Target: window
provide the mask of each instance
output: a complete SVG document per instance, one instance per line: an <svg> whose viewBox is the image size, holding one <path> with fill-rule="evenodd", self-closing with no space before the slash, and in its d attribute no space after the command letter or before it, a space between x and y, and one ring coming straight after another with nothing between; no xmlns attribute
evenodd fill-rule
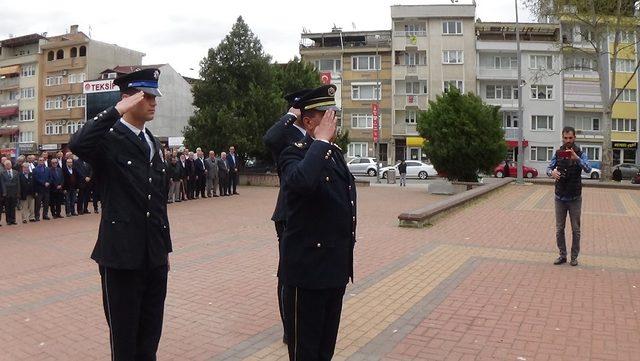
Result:
<svg viewBox="0 0 640 361"><path fill-rule="evenodd" d="M34 142L34 136L33 138L34 132L32 131L27 131L23 132L20 132L18 142L21 143L30 143Z"/></svg>
<svg viewBox="0 0 640 361"><path fill-rule="evenodd" d="M67 97L67 108L84 107L86 104L85 95L83 94L79 94L81 95L71 95Z"/></svg>
<svg viewBox="0 0 640 361"><path fill-rule="evenodd" d="M619 92L621 91L620 95L617 100L621 102L636 102L636 90L634 89L616 89L618 93Z"/></svg>
<svg viewBox="0 0 640 361"><path fill-rule="evenodd" d="M341 70L341 60L339 59L320 59L314 61L315 68L319 71L323 71L340 72Z"/></svg>
<svg viewBox="0 0 640 361"><path fill-rule="evenodd" d="M35 88L33 87L29 87L31 88L22 88L21 90L20 99L33 99L35 96Z"/></svg>
<svg viewBox="0 0 640 361"><path fill-rule="evenodd" d="M62 98L61 96L57 96L55 97L50 97L46 98L45 103L45 110L56 109L62 109Z"/></svg>
<svg viewBox="0 0 640 361"><path fill-rule="evenodd" d="M35 65L25 65L27 66L23 66L21 70L21 76L24 77L30 77L35 75L35 69L36 69Z"/></svg>
<svg viewBox="0 0 640 361"><path fill-rule="evenodd" d="M635 43L636 41L636 37L635 32L631 31L625 31L621 30L620 33L620 42L629 43ZM613 43L615 40L615 32L609 34L609 41Z"/></svg>
<svg viewBox="0 0 640 361"><path fill-rule="evenodd" d="M86 79L86 74L84 73L73 73L75 74L70 74L68 78L68 83L72 84L73 83L81 83L85 81Z"/></svg>
<svg viewBox="0 0 640 361"><path fill-rule="evenodd" d="M368 143L364 142L362 143L349 143L348 148L348 154L346 154L350 157L368 157ZM368 159L367 162L368 164Z"/></svg>
<svg viewBox="0 0 640 361"><path fill-rule="evenodd" d="M46 86L52 86L59 85L63 83L63 78L61 75L57 75L55 76L47 76L46 79L46 83L45 81Z"/></svg>
<svg viewBox="0 0 640 361"><path fill-rule="evenodd" d="M494 59L493 65L495 69L517 69L517 57L515 56L495 56Z"/></svg>
<svg viewBox="0 0 640 361"><path fill-rule="evenodd" d="M380 70L380 56L371 55L373 56L356 56L352 57L352 70L364 71L375 70Z"/></svg>
<svg viewBox="0 0 640 361"><path fill-rule="evenodd" d="M85 46L81 46L79 50L79 56L81 57L85 57L86 55L86 48Z"/></svg>
<svg viewBox="0 0 640 361"><path fill-rule="evenodd" d="M381 100L381 94L380 84L373 83L371 84L352 84L352 100Z"/></svg>
<svg viewBox="0 0 640 361"><path fill-rule="evenodd" d="M16 91L9 91L9 100L19 100L20 92Z"/></svg>
<svg viewBox="0 0 640 361"><path fill-rule="evenodd" d="M600 118L587 115L576 115L574 116L570 116L566 118L566 122L568 126L573 126L576 130L589 131L600 131Z"/></svg>
<svg viewBox="0 0 640 361"><path fill-rule="evenodd" d="M64 59L64 50L60 49L56 52L56 60Z"/></svg>
<svg viewBox="0 0 640 361"><path fill-rule="evenodd" d="M373 129L373 115L371 114L352 114L351 117L351 128L368 129Z"/></svg>
<svg viewBox="0 0 640 361"><path fill-rule="evenodd" d="M518 114L514 112L507 112L503 113L503 128L518 128Z"/></svg>
<svg viewBox="0 0 640 361"><path fill-rule="evenodd" d="M627 73L634 73L636 65L636 63L634 60L626 59L616 59L616 72Z"/></svg>
<svg viewBox="0 0 640 361"><path fill-rule="evenodd" d="M49 51L47 54L47 60L49 61L53 61L54 59L54 53L53 51Z"/></svg>
<svg viewBox="0 0 640 361"><path fill-rule="evenodd" d="M518 94L516 86L508 85L486 85L486 99L506 99L508 100L513 99L518 99Z"/></svg>
<svg viewBox="0 0 640 361"><path fill-rule="evenodd" d="M589 160L592 161L600 161L601 159L601 147L599 146L582 146L581 148L582 152L587 154Z"/></svg>
<svg viewBox="0 0 640 361"><path fill-rule="evenodd" d="M551 85L531 85L531 98L533 99L544 100L549 100L553 99L553 86Z"/></svg>
<svg viewBox="0 0 640 361"><path fill-rule="evenodd" d="M77 57L77 53L78 51L76 47L72 47L70 53L70 57L74 58Z"/></svg>
<svg viewBox="0 0 640 361"><path fill-rule="evenodd" d="M531 130L544 131L551 131L554 129L553 124L553 116L543 115L534 115L530 118L532 119L531 124Z"/></svg>
<svg viewBox="0 0 640 361"><path fill-rule="evenodd" d="M462 22L460 21L445 21L442 23L443 27L443 34L450 35L460 35L463 33L462 26Z"/></svg>
<svg viewBox="0 0 640 361"><path fill-rule="evenodd" d="M636 132L636 124L637 120L635 119L612 119L612 131L627 132Z"/></svg>
<svg viewBox="0 0 640 361"><path fill-rule="evenodd" d="M447 51L443 51L443 63L446 64L462 64L464 59L463 58L463 51L461 50L445 50Z"/></svg>
<svg viewBox="0 0 640 361"><path fill-rule="evenodd" d="M84 121L80 120L76 120L78 121L71 121L67 122L66 127L66 133L70 134L74 134L76 132L84 125Z"/></svg>
<svg viewBox="0 0 640 361"><path fill-rule="evenodd" d="M406 90L405 94L410 95L428 94L427 93L427 82L425 81L416 81L414 82L406 82Z"/></svg>
<svg viewBox="0 0 640 361"><path fill-rule="evenodd" d="M408 124L416 124L417 115L417 111L413 110L407 110L405 114L405 122Z"/></svg>
<svg viewBox="0 0 640 361"><path fill-rule="evenodd" d="M532 146L531 149L531 160L534 161L541 161L548 162L552 159L553 155L554 149L553 147L538 147Z"/></svg>
<svg viewBox="0 0 640 361"><path fill-rule="evenodd" d="M597 62L593 59L582 57L568 57L565 61L565 67L573 71L597 71Z"/></svg>
<svg viewBox="0 0 640 361"><path fill-rule="evenodd" d="M538 55L530 55L530 69L539 69L537 70L553 69L553 60L552 56Z"/></svg>
<svg viewBox="0 0 640 361"><path fill-rule="evenodd" d="M66 128L65 126L67 122L66 120L60 120L56 121L47 121L45 124L45 135L54 135L65 134Z"/></svg>
<svg viewBox="0 0 640 361"><path fill-rule="evenodd" d="M32 121L35 119L34 114L35 113L34 110L30 109L31 110L20 110L19 115L19 120L22 121Z"/></svg>
<svg viewBox="0 0 640 361"><path fill-rule="evenodd" d="M419 65L426 65L426 53L424 52L408 52L404 53L404 64L401 65L408 65L412 66ZM400 65L398 60L396 65Z"/></svg>
<svg viewBox="0 0 640 361"><path fill-rule="evenodd" d="M426 35L426 29L424 24L405 24L404 27L405 35L407 36L411 36Z"/></svg>
<svg viewBox="0 0 640 361"><path fill-rule="evenodd" d="M447 80L443 82L443 91L447 91L452 87L454 87L460 90L460 92L464 92L464 85L462 80Z"/></svg>

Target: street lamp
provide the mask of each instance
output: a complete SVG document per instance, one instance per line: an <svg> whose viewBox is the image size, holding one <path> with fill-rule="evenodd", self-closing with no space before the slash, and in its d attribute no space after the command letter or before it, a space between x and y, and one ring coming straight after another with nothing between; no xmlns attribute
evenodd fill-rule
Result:
<svg viewBox="0 0 640 361"><path fill-rule="evenodd" d="M374 64L376 65L376 80L377 94L374 93L376 98L377 110L377 115L378 121L376 125L377 136L375 140L376 167L376 183L380 183L380 155L379 150L380 128L380 107L381 89L381 85L379 79L379 74L381 66L381 59L379 59L379 45L380 35L376 33L375 37L376 41L376 56Z"/></svg>
<svg viewBox="0 0 640 361"><path fill-rule="evenodd" d="M520 45L519 16L518 18L518 4L517 0L514 0L515 5L516 25L516 41L517 53L518 75L518 127L518 143L517 166L517 175L516 184L524 184L523 173L523 160L524 156L523 145L524 141L523 136L523 121L524 123L523 114L523 89L524 85L522 81L522 57Z"/></svg>

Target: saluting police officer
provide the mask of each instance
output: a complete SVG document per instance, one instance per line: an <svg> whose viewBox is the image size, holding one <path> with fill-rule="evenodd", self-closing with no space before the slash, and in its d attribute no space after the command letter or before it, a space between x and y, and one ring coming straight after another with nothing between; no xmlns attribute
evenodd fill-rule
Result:
<svg viewBox="0 0 640 361"><path fill-rule="evenodd" d="M325 85L303 95L299 102L301 113L301 121L306 131L306 137L283 151L278 158L285 203L286 223L280 246L281 250L279 276L283 286L283 300L290 361L330 360L334 353L346 283L353 278L353 252L356 236L356 190L354 180L346 165L340 149L332 142L336 135L335 97L336 86Z"/></svg>
<svg viewBox="0 0 640 361"><path fill-rule="evenodd" d="M168 193L166 167L160 143L144 125L155 117L156 98L162 95L158 88L159 69L150 68L117 77L114 82L121 90L121 100L113 107L108 108L86 123L72 138L69 146L72 151L92 166L97 187L101 195L103 209L97 241L91 257L98 263L102 287L104 309L110 332L112 360L155 360L162 329L164 305L167 290L168 254L172 251L166 205Z"/></svg>
<svg viewBox="0 0 640 361"><path fill-rule="evenodd" d="M284 99L288 102L289 108L288 113L284 115L268 130L263 138L264 143L271 152L274 162L279 165L278 160L281 152L288 146L292 145L295 142L303 139L306 135L306 131L302 125L300 117L301 114L299 102L303 96L313 89L303 89L298 91L285 95ZM286 225L283 193L281 188L278 194L276 205L271 219L274 223L279 244ZM278 277L277 293L280 315L284 326L285 326L282 302L282 285ZM278 167L278 176L282 186L281 174ZM286 331L283 337L283 342L287 344Z"/></svg>

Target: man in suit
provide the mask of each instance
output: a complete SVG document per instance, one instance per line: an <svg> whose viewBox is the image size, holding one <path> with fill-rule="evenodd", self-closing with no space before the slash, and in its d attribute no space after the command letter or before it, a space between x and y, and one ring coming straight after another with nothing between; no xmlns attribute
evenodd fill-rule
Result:
<svg viewBox="0 0 640 361"><path fill-rule="evenodd" d="M50 172L51 176L50 199L50 206L53 219L60 218L64 218L61 214L61 204L65 202L64 188L63 190L64 182L64 176L62 168L58 165L58 158L52 158L50 162L51 166Z"/></svg>
<svg viewBox="0 0 640 361"><path fill-rule="evenodd" d="M14 170L10 160L6 160L4 163L4 170L1 175L3 179L2 181L4 185L4 204L6 215L6 221L7 225L16 225L16 208L18 199L20 195L20 186L19 173Z"/></svg>
<svg viewBox="0 0 640 361"><path fill-rule="evenodd" d="M105 110L87 122L71 139L69 146L72 151L92 165L97 187L100 192L103 208L98 239L91 257L98 263L101 277L104 311L110 331L112 360L155 360L161 334L167 286L169 254L172 250L167 212L168 181L160 143L144 125L154 117L157 96L161 96L158 86L159 69L148 68L120 76L113 81L120 89L122 98L116 105Z"/></svg>
<svg viewBox="0 0 640 361"><path fill-rule="evenodd" d="M238 164L240 161L235 151L235 147L232 145L229 149L229 153L227 156L227 160L229 171L229 177L228 194L238 195L239 194L236 190L238 183L239 179L238 168Z"/></svg>
<svg viewBox="0 0 640 361"><path fill-rule="evenodd" d="M230 196L228 184L229 184L229 169L227 161L227 154L223 151L219 160L218 161L219 188L220 196Z"/></svg>
<svg viewBox="0 0 640 361"><path fill-rule="evenodd" d="M181 173L181 169L178 163L178 159L174 156L170 156L170 160L167 165L167 175L169 179L169 188L168 203L179 202L180 200L180 191Z"/></svg>
<svg viewBox="0 0 640 361"><path fill-rule="evenodd" d="M195 188L195 198L199 198L197 197L206 198L205 191L206 178L205 180L206 170L204 162L204 156L201 148L197 148L196 153L196 157L194 161L194 170L196 183Z"/></svg>
<svg viewBox="0 0 640 361"><path fill-rule="evenodd" d="M180 168L181 181L180 184L180 199L185 201L189 199L188 197L187 186L188 181L187 166L186 158L188 158L184 152L179 156L180 161L177 163Z"/></svg>
<svg viewBox="0 0 640 361"><path fill-rule="evenodd" d="M22 219L22 223L35 222L34 203L35 194L34 181L33 173L30 172L30 163L25 162L22 166L22 170L19 177L20 183L20 199Z"/></svg>
<svg viewBox="0 0 640 361"><path fill-rule="evenodd" d="M280 276L283 287L283 302L290 360L330 360L334 352L339 325L343 297L346 285L353 276L353 251L355 242L356 218L356 192L354 179L349 171L339 148L333 142L336 134L335 97L336 86L325 85L306 94L300 99L301 119L307 134L304 140L286 148L279 157L279 168L283 182L286 216L286 227L281 241Z"/></svg>
<svg viewBox="0 0 640 361"><path fill-rule="evenodd" d="M206 193L208 197L219 197L216 193L218 188L219 178L218 163L214 151L209 151L209 157L205 160L206 178Z"/></svg>
<svg viewBox="0 0 640 361"><path fill-rule="evenodd" d="M33 169L34 179L34 187L36 195L35 200L35 217L36 221L40 221L41 211L42 209L42 220L50 220L48 215L50 203L50 191L51 181L50 168L45 165L45 158L41 156L38 159L38 165Z"/></svg>
<svg viewBox="0 0 640 361"><path fill-rule="evenodd" d="M89 164L82 159L78 159L76 169L78 185L77 208L77 215L88 213L87 209L89 200L90 192L91 168Z"/></svg>
<svg viewBox="0 0 640 361"><path fill-rule="evenodd" d="M72 216L77 216L76 207L77 193L81 176L80 175L73 163L73 158L66 158L66 165L63 171L64 179L64 183L63 188L66 198L65 208L65 212L67 217Z"/></svg>
<svg viewBox="0 0 640 361"><path fill-rule="evenodd" d="M271 152L273 160L278 164L279 155L285 148L302 139L306 134L305 129L301 126L300 119L301 114L298 102L304 94L308 93L312 89L304 89L284 96L289 105L289 112L283 116L268 130L263 138L264 143ZM280 187L278 194L276 205L271 219L274 223L279 245L283 233L286 225L283 193ZM282 285L278 277L277 293L280 315L284 326L285 324L282 303ZM287 344L286 332L283 337L283 342ZM278 177L282 185L281 175L278 170Z"/></svg>
<svg viewBox="0 0 640 361"><path fill-rule="evenodd" d="M196 179L195 166L194 162L195 154L192 152L188 152L185 162L185 171L187 175L187 183L186 187L187 191L187 199L195 199Z"/></svg>

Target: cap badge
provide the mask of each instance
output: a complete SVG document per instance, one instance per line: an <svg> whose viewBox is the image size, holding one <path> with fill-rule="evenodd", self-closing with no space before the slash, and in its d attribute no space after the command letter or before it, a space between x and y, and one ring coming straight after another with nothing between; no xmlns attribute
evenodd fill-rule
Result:
<svg viewBox="0 0 640 361"><path fill-rule="evenodd" d="M159 71L155 70L153 75L154 79L155 79L157 80L159 76Z"/></svg>
<svg viewBox="0 0 640 361"><path fill-rule="evenodd" d="M334 96L335 94L335 89L333 87L329 87L328 90L328 95L330 96Z"/></svg>

